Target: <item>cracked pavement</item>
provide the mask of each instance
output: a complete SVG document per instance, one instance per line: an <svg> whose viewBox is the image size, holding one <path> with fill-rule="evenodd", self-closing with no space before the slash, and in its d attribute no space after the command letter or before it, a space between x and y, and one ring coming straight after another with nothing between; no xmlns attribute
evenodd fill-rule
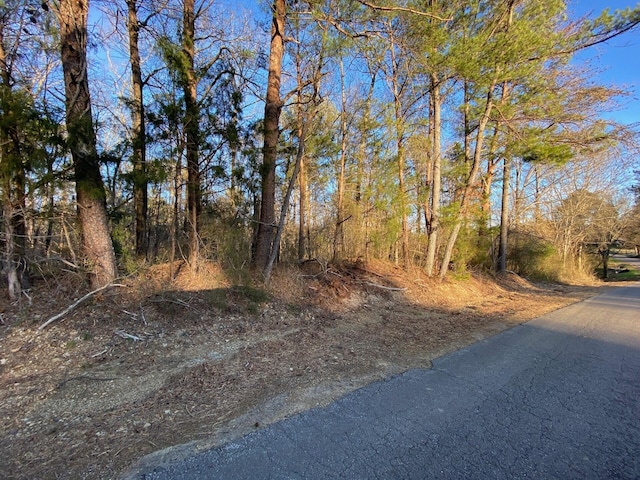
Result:
<svg viewBox="0 0 640 480"><path fill-rule="evenodd" d="M187 453L151 455L122 478L131 479L391 479L529 478L564 479L640 478L640 285L635 282L557 311L435 360L431 370L413 370L355 391L332 404L296 415L213 449L201 451L196 444L182 450Z"/></svg>

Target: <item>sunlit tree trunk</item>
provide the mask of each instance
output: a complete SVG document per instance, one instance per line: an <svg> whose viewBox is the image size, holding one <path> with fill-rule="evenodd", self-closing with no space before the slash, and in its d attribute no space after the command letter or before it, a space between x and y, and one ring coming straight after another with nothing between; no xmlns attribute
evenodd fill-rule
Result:
<svg viewBox="0 0 640 480"><path fill-rule="evenodd" d="M111 283L117 277L117 267L107 219L105 190L100 171L92 115L88 81L86 52L87 42L87 22L89 2L85 0L60 0L58 8L58 16L60 24L61 56L65 87L66 120L69 145L74 163L78 217L80 228L82 252L85 260L91 286L95 288Z"/></svg>
<svg viewBox="0 0 640 480"><path fill-rule="evenodd" d="M12 302L21 297L21 286L18 279L17 258L14 229L15 225L15 217L18 213L14 209L13 181L14 173L16 169L14 163L10 160L12 143L10 127L3 121L0 130L0 199L2 207L0 213L3 223L2 228L3 236L0 237L3 256L3 269L6 273L9 297ZM0 76L1 82L0 86L3 104L9 105L11 90L11 77L5 48L4 21L0 21ZM11 112L2 112L6 114Z"/></svg>
<svg viewBox="0 0 640 480"><path fill-rule="evenodd" d="M19 122L8 120L20 117L21 103L20 97L14 96L13 62L20 51L20 37L15 37L11 47L5 44L8 40L5 34L6 22L10 15L6 12L0 19L0 92L2 104L2 113L5 120L1 122L0 133L0 201L2 205L0 214L4 222L4 247L5 260L4 269L7 275L9 296L12 301L20 300L22 289L30 287L29 268L26 254L28 241L26 225L27 175L26 171L30 160L25 153L21 138L22 127ZM14 54L9 53L12 49Z"/></svg>
<svg viewBox="0 0 640 480"><path fill-rule="evenodd" d="M263 160L261 171L262 182L261 187L261 194L260 213L253 257L253 265L257 268L264 271L268 263L273 243L275 231L275 205L277 148L279 136L279 121L282 108L282 102L280 96L280 89L283 57L284 53L284 27L286 11L286 5L285 0L274 0L269 62L269 70L263 129L264 129Z"/></svg>
<svg viewBox="0 0 640 480"><path fill-rule="evenodd" d="M298 179L299 179L299 221L298 244L298 260L301 261L305 259L307 255L307 250L306 246L307 242L307 235L306 237L307 227L306 215L307 207L307 189L306 164L303 156L300 160ZM299 134L302 133L302 128L299 128Z"/></svg>
<svg viewBox="0 0 640 480"><path fill-rule="evenodd" d="M440 227L440 207L442 182L441 169L442 165L441 142L441 135L442 127L441 112L442 100L441 98L439 80L436 74L430 75L430 98L432 114L431 129L431 166L432 170L430 187L431 187L430 203L426 209L429 212L427 222L428 241L425 270L428 276L432 276L434 271Z"/></svg>
<svg viewBox="0 0 640 480"><path fill-rule="evenodd" d="M499 259L498 266L498 271L502 273L506 272L507 268L508 239L509 219L509 196L511 169L511 159L505 157L504 161L501 209L500 233L499 250L498 255Z"/></svg>
<svg viewBox="0 0 640 480"><path fill-rule="evenodd" d="M306 245L306 233L307 187L305 156L304 148L300 149L300 145L304 145L305 139L304 117L303 94L303 71L301 45L299 41L297 45L296 58L297 90L296 119L297 123L296 128L299 145L297 158L298 164L299 205L298 243L297 247L298 253L298 261L303 261L306 257L307 252ZM297 23L296 27L299 34L299 26Z"/></svg>
<svg viewBox="0 0 640 480"><path fill-rule="evenodd" d="M490 227L491 209L491 199L493 183L499 163L495 154L498 144L499 129L497 122L493 129L489 143L487 158L487 169L485 174L482 178L480 212L478 231L479 243L487 236Z"/></svg>

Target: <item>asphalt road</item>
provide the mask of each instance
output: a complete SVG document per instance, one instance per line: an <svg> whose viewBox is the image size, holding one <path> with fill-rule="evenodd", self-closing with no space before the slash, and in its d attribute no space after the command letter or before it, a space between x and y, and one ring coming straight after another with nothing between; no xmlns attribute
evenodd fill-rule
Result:
<svg viewBox="0 0 640 480"><path fill-rule="evenodd" d="M132 472L127 478L148 479L582 479L640 478L640 285L636 283L606 293L539 318L434 361L432 370L415 370L354 392L324 408L311 410L248 435L226 445L182 459Z"/></svg>

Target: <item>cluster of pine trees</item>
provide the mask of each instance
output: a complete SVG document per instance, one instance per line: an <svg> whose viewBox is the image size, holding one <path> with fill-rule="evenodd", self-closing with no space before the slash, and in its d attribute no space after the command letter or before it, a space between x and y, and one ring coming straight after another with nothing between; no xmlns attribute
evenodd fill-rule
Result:
<svg viewBox="0 0 640 480"><path fill-rule="evenodd" d="M251 265L259 277L268 279L275 261L386 259L443 278L451 268L479 267L539 274L542 259L553 255L562 266L580 266L585 251L618 242L624 229L623 205L616 190L627 170L636 132L602 117L625 92L592 82L589 69L573 60L576 54L635 28L640 21L640 9L603 13L596 18L572 18L564 0L378 0L276 0L263 8L218 0L6 0L0 4L0 173L2 270L12 299L18 299L30 278L54 263L83 272L93 288L103 286L143 262L185 261L194 271L204 259L239 269Z"/></svg>

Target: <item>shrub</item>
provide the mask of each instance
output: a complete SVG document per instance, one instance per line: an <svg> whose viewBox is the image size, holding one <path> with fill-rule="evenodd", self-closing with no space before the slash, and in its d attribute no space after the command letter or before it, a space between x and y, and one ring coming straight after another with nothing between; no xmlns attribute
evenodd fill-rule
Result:
<svg viewBox="0 0 640 480"><path fill-rule="evenodd" d="M511 232L510 236L508 262L508 268L525 277L544 280L558 280L560 273L559 262L556 261L555 256L556 251L552 244L541 238L524 232Z"/></svg>

